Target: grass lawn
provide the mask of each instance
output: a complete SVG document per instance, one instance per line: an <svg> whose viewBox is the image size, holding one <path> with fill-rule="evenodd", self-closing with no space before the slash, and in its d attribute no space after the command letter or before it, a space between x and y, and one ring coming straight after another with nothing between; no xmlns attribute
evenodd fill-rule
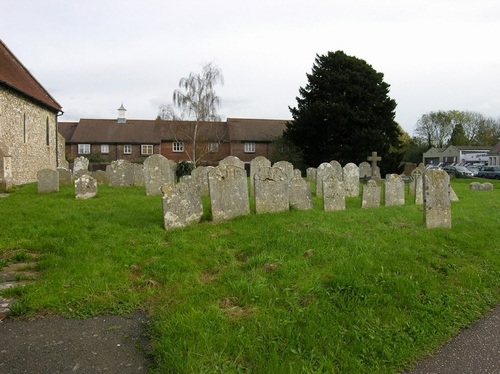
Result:
<svg viewBox="0 0 500 374"><path fill-rule="evenodd" d="M99 314L124 314L139 309L147 310L151 318L150 330L158 373L398 373L434 349L500 301L500 181L491 181L495 186L494 191L469 191L470 180L456 179L451 183L461 201L452 203L452 229L424 229L422 207L413 205L408 196L406 206L360 209L360 198L348 199L346 212L323 212L321 199L314 200L314 210L247 216L217 224L207 220L188 228L168 232L163 229L161 197L146 196L144 188L135 187L123 189L100 186L98 198L76 201L72 187L61 187L60 193L39 195L35 183L14 189L8 197L0 199L0 268L16 258L36 258L37 281L23 288L1 291L19 299L12 309L13 315L28 316L37 313L56 313L62 316L84 318ZM205 200L205 217L209 217L209 202Z"/></svg>

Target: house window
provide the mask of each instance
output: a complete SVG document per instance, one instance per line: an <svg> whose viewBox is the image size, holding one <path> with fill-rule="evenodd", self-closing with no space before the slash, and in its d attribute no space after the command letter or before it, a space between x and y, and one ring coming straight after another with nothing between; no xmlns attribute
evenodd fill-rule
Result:
<svg viewBox="0 0 500 374"><path fill-rule="evenodd" d="M141 145L141 154L144 155L152 155L153 153L153 145Z"/></svg>
<svg viewBox="0 0 500 374"><path fill-rule="evenodd" d="M104 154L109 154L109 145L107 144L102 144L101 147L101 153Z"/></svg>
<svg viewBox="0 0 500 374"><path fill-rule="evenodd" d="M183 142L175 142L172 144L172 148L173 152L183 152L184 150L184 146Z"/></svg>
<svg viewBox="0 0 500 374"><path fill-rule="evenodd" d="M78 154L90 154L90 144L78 144Z"/></svg>
<svg viewBox="0 0 500 374"><path fill-rule="evenodd" d="M126 154L132 154L132 145L129 144L125 144L123 147L123 153Z"/></svg>
<svg viewBox="0 0 500 374"><path fill-rule="evenodd" d="M255 143L253 142L246 142L244 145L244 152L247 153L255 153Z"/></svg>
<svg viewBox="0 0 500 374"><path fill-rule="evenodd" d="M210 152L214 153L219 151L219 143L209 143L208 146L208 152Z"/></svg>

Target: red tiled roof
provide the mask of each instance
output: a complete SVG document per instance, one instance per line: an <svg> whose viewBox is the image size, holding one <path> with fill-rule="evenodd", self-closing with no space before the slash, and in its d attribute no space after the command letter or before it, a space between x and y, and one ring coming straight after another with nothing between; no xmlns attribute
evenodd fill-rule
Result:
<svg viewBox="0 0 500 374"><path fill-rule="evenodd" d="M5 85L56 111L60 111L61 107L23 65L0 39L0 83Z"/></svg>
<svg viewBox="0 0 500 374"><path fill-rule="evenodd" d="M229 138L234 141L253 141L255 142L264 141L268 142L273 140L277 137L281 136L286 127L286 124L291 120L251 119L227 118L228 129L229 133Z"/></svg>

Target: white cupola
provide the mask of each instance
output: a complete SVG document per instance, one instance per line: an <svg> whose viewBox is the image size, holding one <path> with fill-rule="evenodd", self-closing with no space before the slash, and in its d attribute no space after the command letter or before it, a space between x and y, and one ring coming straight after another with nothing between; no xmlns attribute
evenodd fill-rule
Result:
<svg viewBox="0 0 500 374"><path fill-rule="evenodd" d="M126 123L126 111L127 111L124 107L122 102L120 108L118 108L118 115L117 122L120 123Z"/></svg>

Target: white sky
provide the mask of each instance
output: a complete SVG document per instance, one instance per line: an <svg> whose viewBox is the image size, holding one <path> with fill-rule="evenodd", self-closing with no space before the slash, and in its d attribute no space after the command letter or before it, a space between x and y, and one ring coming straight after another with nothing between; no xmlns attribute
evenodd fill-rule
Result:
<svg viewBox="0 0 500 374"><path fill-rule="evenodd" d="M396 120L412 135L417 120L426 112L438 110L472 110L496 118L500 117L500 2L496 0L224 0L42 0L0 0L0 38L63 107L62 121L75 121L81 118L116 118L118 108L123 101L129 119L155 119L160 104L169 104L180 79L192 72L199 73L204 63L213 62L222 70L226 84L215 89L223 102L218 113L223 117L290 119L289 107L295 107L299 88L307 83L306 73L310 73L316 55L339 50L364 60L384 76L384 81L391 86L390 97L397 101Z"/></svg>

